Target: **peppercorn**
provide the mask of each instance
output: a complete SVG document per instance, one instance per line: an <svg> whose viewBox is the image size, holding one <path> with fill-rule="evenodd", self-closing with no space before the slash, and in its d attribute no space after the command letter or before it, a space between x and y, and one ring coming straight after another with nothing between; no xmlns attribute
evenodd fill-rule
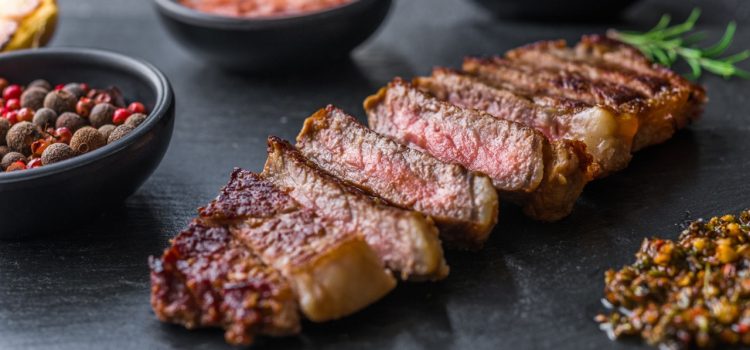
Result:
<svg viewBox="0 0 750 350"><path fill-rule="evenodd" d="M127 108L130 112L135 113L139 113L144 114L145 112L145 107L142 103L138 102L132 102Z"/></svg>
<svg viewBox="0 0 750 350"><path fill-rule="evenodd" d="M110 144L122 138L127 134L133 130L134 130L134 127L130 125L126 125L124 124L117 127L113 130L109 136L108 141L107 143Z"/></svg>
<svg viewBox="0 0 750 350"><path fill-rule="evenodd" d="M24 91L21 96L20 99L21 106L24 107L31 108L32 110L36 110L43 107L45 98L47 94L47 90L40 87L31 87Z"/></svg>
<svg viewBox="0 0 750 350"><path fill-rule="evenodd" d="M116 109L114 106L108 103L99 103L94 106L90 113L89 118L89 122L93 127L98 128L107 124L112 124L112 118Z"/></svg>
<svg viewBox="0 0 750 350"><path fill-rule="evenodd" d="M8 80L4 78L0 78L0 91L3 91L9 84Z"/></svg>
<svg viewBox="0 0 750 350"><path fill-rule="evenodd" d="M10 172L14 171L25 170L26 168L26 164L22 161L17 161L13 163L6 168L6 172Z"/></svg>
<svg viewBox="0 0 750 350"><path fill-rule="evenodd" d="M27 107L24 107L16 111L17 115L17 120L20 121L26 121L31 122L33 119L34 114L35 114L33 110Z"/></svg>
<svg viewBox="0 0 750 350"><path fill-rule="evenodd" d="M41 157L42 163L43 165L47 165L62 161L71 158L75 156L75 153L72 148L66 144L62 143L54 143L46 148Z"/></svg>
<svg viewBox="0 0 750 350"><path fill-rule="evenodd" d="M5 118L0 118L0 145L7 145L6 139L7 133L11 127L11 124L9 120Z"/></svg>
<svg viewBox="0 0 750 350"><path fill-rule="evenodd" d="M147 116L143 114L139 113L132 114L132 115L126 119L125 124L128 125L135 127L139 126L142 122L146 120Z"/></svg>
<svg viewBox="0 0 750 350"><path fill-rule="evenodd" d="M30 160L26 166L27 169L31 169L39 167L43 165L41 159L42 158L33 158L35 159Z"/></svg>
<svg viewBox="0 0 750 350"><path fill-rule="evenodd" d="M33 119L33 123L41 128L45 128L55 125L57 119L57 115L55 111L49 108L40 108L35 112Z"/></svg>
<svg viewBox="0 0 750 350"><path fill-rule="evenodd" d="M31 154L31 150L30 145L36 140L42 137L42 132L37 126L29 122L24 121L16 124L11 127L6 136L6 142L10 149L13 151L21 153L27 156Z"/></svg>
<svg viewBox="0 0 750 350"><path fill-rule="evenodd" d="M7 101L7 100L20 98L21 95L23 91L23 89L20 85L14 84L12 84L3 89L3 93L2 98Z"/></svg>
<svg viewBox="0 0 750 350"><path fill-rule="evenodd" d="M55 90L57 91L52 91L47 94L44 100L44 107L52 109L59 115L66 112L74 112L75 110L77 99L74 95L69 92L65 90Z"/></svg>
<svg viewBox="0 0 750 350"><path fill-rule="evenodd" d="M23 154L16 152L9 152L4 156L0 162L0 166L4 170L13 163L19 161L24 161L25 163L26 158Z"/></svg>
<svg viewBox="0 0 750 350"><path fill-rule="evenodd" d="M70 130L66 127L62 127L54 130L54 135L58 142L69 144L69 143L72 138L72 134Z"/></svg>
<svg viewBox="0 0 750 350"><path fill-rule="evenodd" d="M56 128L67 127L71 132L75 133L79 129L87 124L85 119L74 113L70 112L65 112L58 117L56 121Z"/></svg>
<svg viewBox="0 0 750 350"><path fill-rule="evenodd" d="M108 140L109 137L112 132L112 131L117 127L111 124L107 124L102 126L97 130L101 133L105 140Z"/></svg>
<svg viewBox="0 0 750 350"><path fill-rule="evenodd" d="M83 154L99 148L106 144L106 139L100 134L98 130L92 127L86 126L75 132L70 142L70 147L78 154Z"/></svg>
<svg viewBox="0 0 750 350"><path fill-rule="evenodd" d="M112 120L115 125L119 125L124 124L128 117L130 117L132 113L128 110L124 108L118 108L115 112Z"/></svg>
<svg viewBox="0 0 750 350"><path fill-rule="evenodd" d="M77 99L82 97L86 94L85 93L84 89L77 83L70 83L66 85L63 88L64 91L67 91L74 95Z"/></svg>
<svg viewBox="0 0 750 350"><path fill-rule="evenodd" d="M47 93L52 88L51 84L47 81L43 79L36 79L28 84L26 88L39 88L44 89Z"/></svg>
<svg viewBox="0 0 750 350"><path fill-rule="evenodd" d="M6 146L0 146L0 159L10 152L10 149Z"/></svg>
<svg viewBox="0 0 750 350"><path fill-rule="evenodd" d="M83 97L77 102L76 107L76 113L80 115L80 116L84 118L88 118L92 109L94 106L94 102L88 98L87 97Z"/></svg>

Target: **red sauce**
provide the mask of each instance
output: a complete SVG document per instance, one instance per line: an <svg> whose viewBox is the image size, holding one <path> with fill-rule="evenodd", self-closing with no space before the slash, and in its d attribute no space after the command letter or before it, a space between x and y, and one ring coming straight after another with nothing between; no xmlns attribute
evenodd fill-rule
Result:
<svg viewBox="0 0 750 350"><path fill-rule="evenodd" d="M357 0L180 0L181 5L200 11L212 14L235 17L252 18L271 17L301 14L319 11L343 5L350 3Z"/></svg>

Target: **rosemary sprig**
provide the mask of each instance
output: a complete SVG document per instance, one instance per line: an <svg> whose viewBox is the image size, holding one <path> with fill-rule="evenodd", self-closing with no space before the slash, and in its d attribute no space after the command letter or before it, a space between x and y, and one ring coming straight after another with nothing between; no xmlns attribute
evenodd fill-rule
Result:
<svg viewBox="0 0 750 350"><path fill-rule="evenodd" d="M691 13L685 22L670 26L671 16L667 14L663 15L655 27L646 32L637 32L609 30L608 36L636 47L651 60L671 68L680 59L684 60L691 69L690 78L697 79L705 71L727 78L736 77L750 79L750 72L737 67L736 64L750 58L750 50L745 50L735 54L722 57L732 43L736 30L736 23L733 21L728 24L724 33L720 40L710 47L702 48L697 46L705 37L704 32L691 32L700 16L701 10L696 8Z"/></svg>

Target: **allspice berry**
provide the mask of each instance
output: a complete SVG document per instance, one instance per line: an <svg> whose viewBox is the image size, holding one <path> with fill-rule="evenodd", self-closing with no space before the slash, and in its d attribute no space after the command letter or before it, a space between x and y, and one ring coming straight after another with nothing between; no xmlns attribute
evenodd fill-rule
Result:
<svg viewBox="0 0 750 350"><path fill-rule="evenodd" d="M98 128L107 124L112 124L113 120L112 119L116 109L112 104L106 103L99 103L94 106L89 115L89 121L93 127Z"/></svg>
<svg viewBox="0 0 750 350"><path fill-rule="evenodd" d="M67 91L74 95L77 99L84 96L85 92L81 85L77 83L68 83L70 84L66 84L63 88L64 91Z"/></svg>
<svg viewBox="0 0 750 350"><path fill-rule="evenodd" d="M105 140L108 140L109 137L112 132L116 127L116 126L111 124L107 124L102 126L98 129L100 135L101 133Z"/></svg>
<svg viewBox="0 0 750 350"><path fill-rule="evenodd" d="M6 155L6 154L10 153L10 149L6 146L0 146L0 159Z"/></svg>
<svg viewBox="0 0 750 350"><path fill-rule="evenodd" d="M54 110L47 108L39 108L35 113L33 119L33 123L41 128L45 129L49 127L52 127L56 125L57 115Z"/></svg>
<svg viewBox="0 0 750 350"><path fill-rule="evenodd" d="M40 128L30 122L23 121L15 124L11 127L6 136L6 141L8 146L12 151L21 153L26 156L31 154L30 144L43 136Z"/></svg>
<svg viewBox="0 0 750 350"><path fill-rule="evenodd" d="M27 87L28 88L36 87L41 88L48 92L52 88L50 83L47 81L43 79L36 79L28 84Z"/></svg>
<svg viewBox="0 0 750 350"><path fill-rule="evenodd" d="M139 126L142 122L146 120L147 116L143 114L139 113L135 113L137 114L133 114L126 119L125 124L128 125L135 127Z"/></svg>
<svg viewBox="0 0 750 350"><path fill-rule="evenodd" d="M108 139L108 144L112 143L122 138L130 132L135 129L133 126L124 124L115 128L110 135Z"/></svg>
<svg viewBox="0 0 750 350"><path fill-rule="evenodd" d="M54 143L46 148L41 157L42 163L44 165L46 165L58 162L74 157L75 153L71 147L66 144L62 143Z"/></svg>
<svg viewBox="0 0 750 350"><path fill-rule="evenodd" d="M70 142L70 148L74 150L78 154L83 154L94 150L106 145L106 140L97 129L87 126L75 132Z"/></svg>
<svg viewBox="0 0 750 350"><path fill-rule="evenodd" d="M67 91L63 90L49 92L45 97L43 106L52 109L59 115L66 112L74 112L76 107L77 99L74 95Z"/></svg>
<svg viewBox="0 0 750 350"><path fill-rule="evenodd" d="M45 98L48 92L42 88L38 87L32 87L25 90L22 94L20 100L21 106L35 110L39 109L43 107Z"/></svg>
<svg viewBox="0 0 750 350"><path fill-rule="evenodd" d="M11 126L10 122L5 118L0 118L0 145L6 145L6 139L7 133L9 130Z"/></svg>
<svg viewBox="0 0 750 350"><path fill-rule="evenodd" d="M70 112L67 112L60 114L56 121L56 128L66 127L72 132L74 133L81 128L87 124L85 119L74 113Z"/></svg>
<svg viewBox="0 0 750 350"><path fill-rule="evenodd" d="M22 154L17 152L10 152L3 156L1 161L0 162L0 166L4 170L13 163L20 160L25 162L26 161L26 157Z"/></svg>

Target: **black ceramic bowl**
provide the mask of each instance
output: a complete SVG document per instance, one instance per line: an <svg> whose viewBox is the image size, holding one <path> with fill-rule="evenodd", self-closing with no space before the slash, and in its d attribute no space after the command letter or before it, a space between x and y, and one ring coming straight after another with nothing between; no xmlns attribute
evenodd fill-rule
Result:
<svg viewBox="0 0 750 350"><path fill-rule="evenodd" d="M621 15L624 10L640 0L473 0L489 10L496 16L502 18L565 21L585 21L602 22L615 19Z"/></svg>
<svg viewBox="0 0 750 350"><path fill-rule="evenodd" d="M260 72L265 70L287 68L303 68L313 65L332 61L347 56L353 48L368 38L379 26L384 19L391 4L391 0L358 0L346 5L308 14L290 16L249 19L220 16L200 12L181 5L175 0L155 0L159 14L170 33L191 52L209 62L229 69Z"/></svg>
<svg viewBox="0 0 750 350"><path fill-rule="evenodd" d="M0 239L17 239L39 234L62 235L72 227L96 218L104 210L119 203L136 191L155 169L166 151L171 137L174 119L174 99L171 87L165 76L150 64L115 53L89 49L39 49L0 54L0 75L12 82L24 84L38 78L46 79L54 84L66 82L86 82L95 87L119 86L126 100L143 102L149 112L149 117L133 131L118 141L91 152L57 163L33 169L0 174Z"/></svg>

